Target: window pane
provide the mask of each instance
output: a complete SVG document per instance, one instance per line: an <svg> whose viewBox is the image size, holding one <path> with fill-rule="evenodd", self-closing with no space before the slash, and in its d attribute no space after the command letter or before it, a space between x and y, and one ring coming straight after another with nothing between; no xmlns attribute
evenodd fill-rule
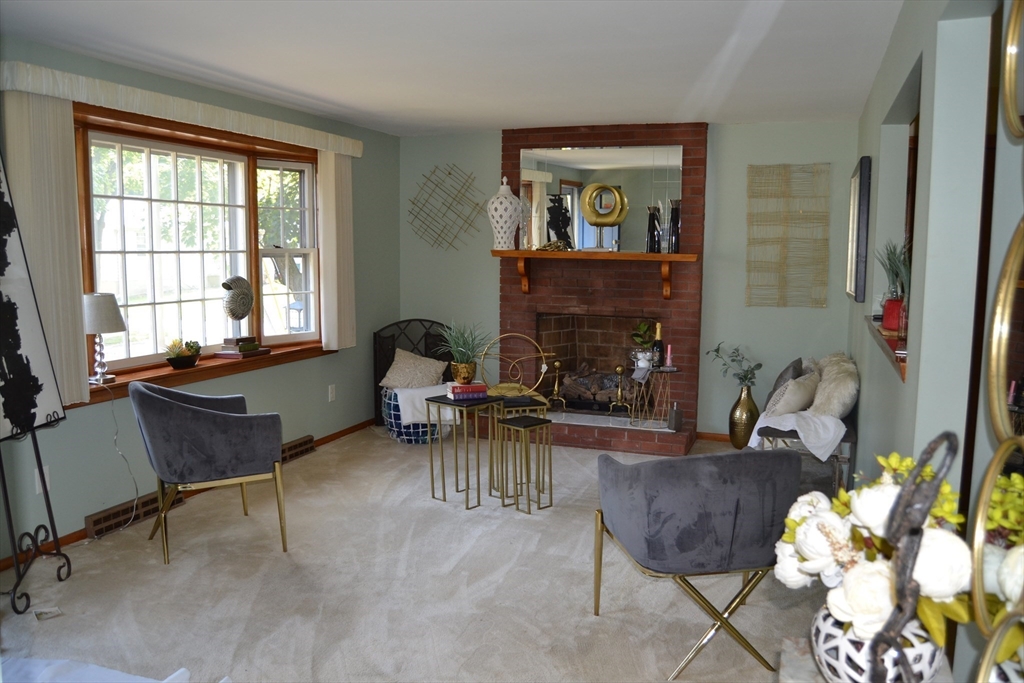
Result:
<svg viewBox="0 0 1024 683"><path fill-rule="evenodd" d="M281 173L281 205L285 207L298 208L303 206L302 187L302 172L297 170L283 170Z"/></svg>
<svg viewBox="0 0 1024 683"><path fill-rule="evenodd" d="M226 292L221 285L225 280L224 267L224 259L222 254L214 253L208 253L204 255L205 274L204 274L206 287L204 296L210 298L218 298L222 299Z"/></svg>
<svg viewBox="0 0 1024 683"><path fill-rule="evenodd" d="M116 333L103 334L105 357L107 361L119 360L127 357L125 342L126 342L126 332L118 332ZM90 375L93 368L90 363ZM122 309L122 314L124 317L124 312Z"/></svg>
<svg viewBox="0 0 1024 683"><path fill-rule="evenodd" d="M200 236L198 231L199 211L199 206L190 204L178 204L179 249L185 251L197 250L200 249Z"/></svg>
<svg viewBox="0 0 1024 683"><path fill-rule="evenodd" d="M129 351L131 356L140 356L153 354L157 351L153 328L153 310L151 306L132 306L127 308L127 317L126 321L129 335Z"/></svg>
<svg viewBox="0 0 1024 683"><path fill-rule="evenodd" d="M182 334L181 339L184 341L194 340L202 344L204 339L202 319L203 313L203 301L195 301L181 303L181 324Z"/></svg>
<svg viewBox="0 0 1024 683"><path fill-rule="evenodd" d="M289 319L288 331L292 333L312 331L312 326L309 317L312 311L309 294L292 295L288 304L288 321Z"/></svg>
<svg viewBox="0 0 1024 683"><path fill-rule="evenodd" d="M248 278L247 262L246 253L227 253L227 269L225 274L225 278L229 276L237 275Z"/></svg>
<svg viewBox="0 0 1024 683"><path fill-rule="evenodd" d="M201 258L199 254L179 254L181 289L181 296L182 300L202 299L202 275Z"/></svg>
<svg viewBox="0 0 1024 683"><path fill-rule="evenodd" d="M281 212L277 209L265 209L261 208L259 211L259 246L265 248L279 247L282 246L281 231Z"/></svg>
<svg viewBox="0 0 1024 683"><path fill-rule="evenodd" d="M177 247L177 237L175 227L175 204L170 203L156 202L153 206L153 218L156 229L154 250L163 251L175 251Z"/></svg>
<svg viewBox="0 0 1024 683"><path fill-rule="evenodd" d="M226 214L227 218L226 235L226 249L245 250L247 243L246 235L247 229L244 209L238 208L232 208L227 210Z"/></svg>
<svg viewBox="0 0 1024 683"><path fill-rule="evenodd" d="M224 312L222 299L209 299L205 301L205 312L207 324L206 338L203 344L221 344L225 337L238 336L231 333L230 320Z"/></svg>
<svg viewBox="0 0 1024 683"><path fill-rule="evenodd" d="M95 291L100 292L114 293L119 303L123 305L125 298L123 283L123 263L121 254L98 254L95 258L94 278L95 284Z"/></svg>
<svg viewBox="0 0 1024 683"><path fill-rule="evenodd" d="M124 200L124 209L125 251L150 251L149 207L150 203L146 201L134 200Z"/></svg>
<svg viewBox="0 0 1024 683"><path fill-rule="evenodd" d="M220 250L224 248L223 241L223 231L222 224L223 208L215 206L202 206L203 228L203 249L208 251L215 250Z"/></svg>
<svg viewBox="0 0 1024 683"><path fill-rule="evenodd" d="M233 161L224 161L222 168L223 180L223 185L225 189L225 203L241 206L245 204L245 182L244 163Z"/></svg>
<svg viewBox="0 0 1024 683"><path fill-rule="evenodd" d="M177 159L177 191L179 201L196 201L198 198L197 186L198 188L198 163L196 157L178 154Z"/></svg>
<svg viewBox="0 0 1024 683"><path fill-rule="evenodd" d="M282 247L289 248L300 248L306 245L301 244L302 228L302 212L297 210L285 210L281 212L283 237L284 243L279 243Z"/></svg>
<svg viewBox="0 0 1024 683"><path fill-rule="evenodd" d="M147 254L129 254L125 256L128 300L127 304L153 303L152 288L151 256Z"/></svg>
<svg viewBox="0 0 1024 683"><path fill-rule="evenodd" d="M178 284L178 256L174 254L155 254L154 261L155 301L177 301L179 297Z"/></svg>
<svg viewBox="0 0 1024 683"><path fill-rule="evenodd" d="M291 297L284 295L271 295L262 297L263 307L262 312L263 318L263 331L265 335L280 335L287 334L288 330L287 322L288 318L288 305Z"/></svg>
<svg viewBox="0 0 1024 683"><path fill-rule="evenodd" d="M179 303L170 303L156 306L156 329L158 352L164 351L166 346L174 339L181 338L179 308Z"/></svg>
<svg viewBox="0 0 1024 683"><path fill-rule="evenodd" d="M257 169L257 202L260 207L275 207L279 205L280 191L280 172L276 169Z"/></svg>
<svg viewBox="0 0 1024 683"><path fill-rule="evenodd" d="M261 261L262 290L264 294L281 293L285 293L287 290L285 286L283 262L285 258L277 256L262 256Z"/></svg>
<svg viewBox="0 0 1024 683"><path fill-rule="evenodd" d="M171 153L153 151L150 156L152 196L157 199L163 199L167 200L174 199L174 167Z"/></svg>
<svg viewBox="0 0 1024 683"><path fill-rule="evenodd" d="M98 198L93 200L93 229L94 251L120 251L122 247L121 228L120 199L104 199Z"/></svg>
<svg viewBox="0 0 1024 683"><path fill-rule="evenodd" d="M291 255L288 260L289 264L288 279L288 288L290 292L303 291L311 291L310 272L308 265L310 257L308 254Z"/></svg>
<svg viewBox="0 0 1024 683"><path fill-rule="evenodd" d="M146 197L146 169L145 150L125 147L122 151L123 188L125 196Z"/></svg>
<svg viewBox="0 0 1024 683"><path fill-rule="evenodd" d="M203 158L201 163L202 181L202 201L209 203L222 203L221 180L221 173L220 162L215 159Z"/></svg>
<svg viewBox="0 0 1024 683"><path fill-rule="evenodd" d="M120 194L118 190L119 185L118 181L119 175L117 145L110 143L93 143L90 150L90 157L92 184L92 190L94 194L107 195L116 195Z"/></svg>

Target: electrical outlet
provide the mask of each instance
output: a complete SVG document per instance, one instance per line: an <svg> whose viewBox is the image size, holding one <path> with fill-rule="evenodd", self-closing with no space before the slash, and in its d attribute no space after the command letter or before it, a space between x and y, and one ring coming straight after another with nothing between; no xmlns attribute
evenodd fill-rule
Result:
<svg viewBox="0 0 1024 683"><path fill-rule="evenodd" d="M42 494L42 489L40 481L38 467L34 471L35 488L36 494ZM44 466L43 468L47 489L51 491L51 481L50 477L49 466Z"/></svg>
<svg viewBox="0 0 1024 683"><path fill-rule="evenodd" d="M336 385L331 383L328 387L328 402L334 402L336 399Z"/></svg>

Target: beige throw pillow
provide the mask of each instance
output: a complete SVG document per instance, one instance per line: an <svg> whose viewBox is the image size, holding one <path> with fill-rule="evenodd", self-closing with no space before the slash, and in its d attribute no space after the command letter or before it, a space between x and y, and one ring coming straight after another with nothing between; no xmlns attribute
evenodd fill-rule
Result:
<svg viewBox="0 0 1024 683"><path fill-rule="evenodd" d="M855 363L843 353L836 353L825 357L818 362L821 372L821 380L809 411L816 414L833 416L840 419L849 414L857 400L859 389L859 376Z"/></svg>
<svg viewBox="0 0 1024 683"><path fill-rule="evenodd" d="M395 358L384 379L380 382L380 386L388 388L416 388L440 384L447 362L423 357L397 347L395 351Z"/></svg>
<svg viewBox="0 0 1024 683"><path fill-rule="evenodd" d="M798 412L807 409L813 402L819 382L819 375L815 372L788 381L773 394L766 407L765 415L769 417L778 415Z"/></svg>

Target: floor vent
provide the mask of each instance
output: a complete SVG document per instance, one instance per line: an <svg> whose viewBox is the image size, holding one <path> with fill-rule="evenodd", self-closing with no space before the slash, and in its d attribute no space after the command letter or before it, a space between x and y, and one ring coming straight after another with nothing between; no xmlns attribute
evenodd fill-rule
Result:
<svg viewBox="0 0 1024 683"><path fill-rule="evenodd" d="M155 491L147 495L139 497L134 519L132 519L133 507L135 503L134 499L85 517L85 530L88 538L98 538L120 529L131 519L133 524L156 515L159 511L156 492ZM180 490L176 495L171 510L185 502Z"/></svg>
<svg viewBox="0 0 1024 683"><path fill-rule="evenodd" d="M287 442L282 445L282 464L286 463L308 453L315 451L314 439L312 435L307 435L291 441Z"/></svg>

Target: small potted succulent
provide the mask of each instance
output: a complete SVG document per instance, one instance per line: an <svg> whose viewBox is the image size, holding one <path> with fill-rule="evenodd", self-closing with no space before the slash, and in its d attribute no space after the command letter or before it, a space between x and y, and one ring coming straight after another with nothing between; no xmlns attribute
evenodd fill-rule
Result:
<svg viewBox="0 0 1024 683"><path fill-rule="evenodd" d="M173 339L165 348L167 356L166 361L175 369L183 369L192 367L196 365L199 359L201 351L201 345L195 341L190 341L184 342L180 339Z"/></svg>

